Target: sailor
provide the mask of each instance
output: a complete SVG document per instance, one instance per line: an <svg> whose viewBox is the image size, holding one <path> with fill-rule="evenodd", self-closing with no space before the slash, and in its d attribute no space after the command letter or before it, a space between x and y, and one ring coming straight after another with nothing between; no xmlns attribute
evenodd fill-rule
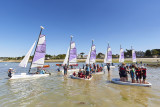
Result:
<svg viewBox="0 0 160 107"><path fill-rule="evenodd" d="M64 76L68 75L67 74L67 72L68 68L66 64L65 64L63 68L64 68Z"/></svg>
<svg viewBox="0 0 160 107"><path fill-rule="evenodd" d="M108 75L110 72L110 64L108 62L107 65Z"/></svg>
<svg viewBox="0 0 160 107"><path fill-rule="evenodd" d="M143 82L145 85L146 81L145 83L146 77L146 69L143 65L142 68L142 72Z"/></svg>
<svg viewBox="0 0 160 107"><path fill-rule="evenodd" d="M11 79L12 75L13 68L9 68L8 73L8 77L10 77Z"/></svg>
<svg viewBox="0 0 160 107"><path fill-rule="evenodd" d="M85 67L86 73L86 78L90 77L89 76L89 68L87 63L86 65L86 69Z"/></svg>

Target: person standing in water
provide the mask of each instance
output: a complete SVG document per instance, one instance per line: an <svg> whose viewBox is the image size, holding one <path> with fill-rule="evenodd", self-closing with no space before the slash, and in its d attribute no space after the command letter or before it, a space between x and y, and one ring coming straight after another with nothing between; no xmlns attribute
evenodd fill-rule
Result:
<svg viewBox="0 0 160 107"><path fill-rule="evenodd" d="M90 79L89 78L89 68L87 63L86 65L86 69L85 67L86 73L86 78Z"/></svg>
<svg viewBox="0 0 160 107"><path fill-rule="evenodd" d="M63 68L64 68L64 76L68 75L67 74L67 72L68 68L66 64L65 64Z"/></svg>
<svg viewBox="0 0 160 107"><path fill-rule="evenodd" d="M108 62L107 65L108 74L110 74L110 64Z"/></svg>
<svg viewBox="0 0 160 107"><path fill-rule="evenodd" d="M12 75L13 68L9 68L8 73L8 77L10 77L11 79Z"/></svg>

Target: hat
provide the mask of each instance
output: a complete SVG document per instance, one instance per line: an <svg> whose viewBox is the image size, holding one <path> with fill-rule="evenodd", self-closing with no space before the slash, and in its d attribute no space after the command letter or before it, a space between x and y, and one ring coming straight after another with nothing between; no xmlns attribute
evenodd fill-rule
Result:
<svg viewBox="0 0 160 107"><path fill-rule="evenodd" d="M8 68L12 70L14 68Z"/></svg>
<svg viewBox="0 0 160 107"><path fill-rule="evenodd" d="M122 65L125 65L125 63L122 63Z"/></svg>

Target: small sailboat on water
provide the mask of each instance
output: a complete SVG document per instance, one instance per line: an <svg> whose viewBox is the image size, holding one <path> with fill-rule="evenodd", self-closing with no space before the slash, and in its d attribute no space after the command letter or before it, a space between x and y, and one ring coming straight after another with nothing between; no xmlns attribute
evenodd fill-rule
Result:
<svg viewBox="0 0 160 107"><path fill-rule="evenodd" d="M108 42L108 47L105 55L104 62L105 64L110 63L110 68L114 68L116 67L112 65L112 51L110 45L109 47L109 43ZM104 66L105 68L107 67L105 66Z"/></svg>
<svg viewBox="0 0 160 107"><path fill-rule="evenodd" d="M78 72L80 70L76 68L74 68L72 67L78 66L77 61L77 51L76 46L74 41L72 41L73 36L71 36L71 39L69 48L68 48L66 56L64 60L63 65L64 67L65 64L70 66L71 68L68 69L68 74L70 74L74 72ZM62 70L62 74L64 74L64 70Z"/></svg>
<svg viewBox="0 0 160 107"><path fill-rule="evenodd" d="M36 47L34 53L33 57L28 73L16 73L12 74L10 79L16 79L25 78L29 78L33 77L33 78L37 77L48 76L49 74L50 73L45 73L43 70L43 73L38 72L36 73L31 73L31 69L33 68L37 68L37 70L41 70L39 69L43 68L44 64L45 57L46 51L46 44L45 35L42 35L41 33L43 28L41 25L41 28L39 36ZM28 61L34 47L36 42L34 42L34 43L26 55L20 63L19 66L21 67L25 67L23 68L27 67Z"/></svg>
<svg viewBox="0 0 160 107"><path fill-rule="evenodd" d="M86 64L90 65L91 63L91 65L96 63L96 47L93 42L93 41L92 39L92 44L88 55L86 60ZM92 73L95 74L104 74L103 69L102 71L96 72L96 71Z"/></svg>
<svg viewBox="0 0 160 107"><path fill-rule="evenodd" d="M95 63L96 61L96 48L94 44L93 43L93 39L92 42L91 48L88 55L86 60L86 64L90 65L91 64ZM73 79L87 80L91 80L93 77L92 75L90 78L86 78L86 76L82 77L84 76L79 77L77 76L79 75L75 76L72 74L69 76ZM81 75L85 75L87 74L83 74Z"/></svg>

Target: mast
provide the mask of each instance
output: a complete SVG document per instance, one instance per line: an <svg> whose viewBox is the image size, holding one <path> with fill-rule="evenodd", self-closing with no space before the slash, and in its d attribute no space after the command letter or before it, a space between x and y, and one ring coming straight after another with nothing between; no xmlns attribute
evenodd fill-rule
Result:
<svg viewBox="0 0 160 107"><path fill-rule="evenodd" d="M32 60L30 66L28 74L29 73L30 73L31 68L33 60L36 50L39 40L41 34L43 29L45 28L42 26L39 27L41 28L40 32L36 46Z"/></svg>
<svg viewBox="0 0 160 107"><path fill-rule="evenodd" d="M70 54L71 44L73 36L71 34L70 38L71 38L69 51L68 63L69 66L69 62Z"/></svg>
<svg viewBox="0 0 160 107"><path fill-rule="evenodd" d="M89 66L90 64L90 60L92 49L93 44L94 40L92 40L91 50L89 58Z"/></svg>

